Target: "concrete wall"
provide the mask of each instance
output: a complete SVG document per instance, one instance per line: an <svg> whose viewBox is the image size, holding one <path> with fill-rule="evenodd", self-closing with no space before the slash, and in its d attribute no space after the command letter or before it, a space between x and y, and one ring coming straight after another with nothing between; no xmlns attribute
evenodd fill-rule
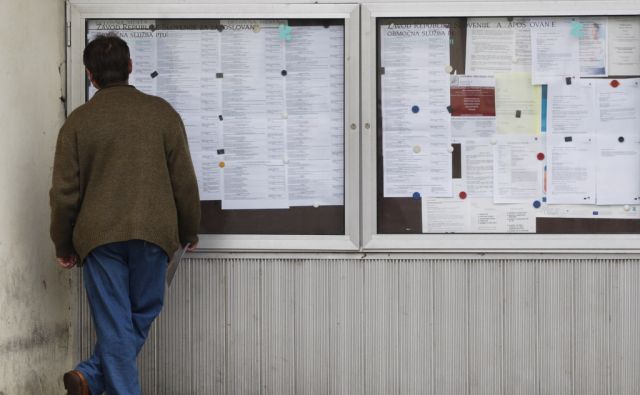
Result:
<svg viewBox="0 0 640 395"><path fill-rule="evenodd" d="M49 218L48 191L51 181L51 170L57 133L64 119L63 106L60 99L64 72L64 0L1 0L0 6L0 188L0 395L18 395L62 393L61 374L71 366L69 342L70 326L70 275L55 265L53 249L48 232Z"/></svg>

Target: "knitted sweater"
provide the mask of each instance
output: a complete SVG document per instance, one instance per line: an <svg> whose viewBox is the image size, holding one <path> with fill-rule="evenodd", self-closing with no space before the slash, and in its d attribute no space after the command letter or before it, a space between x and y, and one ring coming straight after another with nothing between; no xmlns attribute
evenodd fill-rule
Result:
<svg viewBox="0 0 640 395"><path fill-rule="evenodd" d="M92 99L72 112L61 129L57 141L50 198L51 210L51 235L58 258L77 254L82 261L95 247L112 242L140 239L159 245L170 257L182 245L197 242L200 217L200 204L197 184L182 120L176 111L163 99L142 93L130 85L120 84L100 89Z"/></svg>

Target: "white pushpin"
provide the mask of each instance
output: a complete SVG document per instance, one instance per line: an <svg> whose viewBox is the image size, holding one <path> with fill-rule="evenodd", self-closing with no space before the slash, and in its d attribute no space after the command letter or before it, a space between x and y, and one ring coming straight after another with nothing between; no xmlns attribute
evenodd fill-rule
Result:
<svg viewBox="0 0 640 395"><path fill-rule="evenodd" d="M416 153L416 154L421 152L421 148L420 145L415 145L413 148L413 152Z"/></svg>
<svg viewBox="0 0 640 395"><path fill-rule="evenodd" d="M630 210L630 206L627 204L628 205L624 205L624 211L628 211Z"/></svg>
<svg viewBox="0 0 640 395"><path fill-rule="evenodd" d="M454 151L454 147L453 146L449 146L448 148L448 152L451 153L455 152Z"/></svg>
<svg viewBox="0 0 640 395"><path fill-rule="evenodd" d="M496 145L497 143L497 141L495 137L493 138L491 138L490 143L492 145Z"/></svg>
<svg viewBox="0 0 640 395"><path fill-rule="evenodd" d="M516 63L518 62L518 58L514 56L512 59L512 63Z"/></svg>
<svg viewBox="0 0 640 395"><path fill-rule="evenodd" d="M445 65L445 72L449 74L453 71L453 67L451 65L447 65L446 67Z"/></svg>
<svg viewBox="0 0 640 395"><path fill-rule="evenodd" d="M287 113L283 113L282 115L282 119L288 119L288 115Z"/></svg>
<svg viewBox="0 0 640 395"><path fill-rule="evenodd" d="M285 159L284 157L282 161L283 163L284 164L288 164L289 162L289 161L285 156Z"/></svg>
<svg viewBox="0 0 640 395"><path fill-rule="evenodd" d="M319 206L319 204L318 203L314 203L313 206L314 208L318 208Z"/></svg>
<svg viewBox="0 0 640 395"><path fill-rule="evenodd" d="M252 29L254 33L258 33L262 30L261 29L260 25L256 25L258 24L254 25Z"/></svg>

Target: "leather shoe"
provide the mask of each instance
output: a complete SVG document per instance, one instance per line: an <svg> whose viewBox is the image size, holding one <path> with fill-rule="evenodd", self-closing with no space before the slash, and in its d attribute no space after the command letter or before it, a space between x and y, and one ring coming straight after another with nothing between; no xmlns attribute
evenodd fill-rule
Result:
<svg viewBox="0 0 640 395"><path fill-rule="evenodd" d="M90 393L88 384L84 376L81 372L76 370L72 370L64 374L63 378L64 386L67 391L67 395L91 395Z"/></svg>

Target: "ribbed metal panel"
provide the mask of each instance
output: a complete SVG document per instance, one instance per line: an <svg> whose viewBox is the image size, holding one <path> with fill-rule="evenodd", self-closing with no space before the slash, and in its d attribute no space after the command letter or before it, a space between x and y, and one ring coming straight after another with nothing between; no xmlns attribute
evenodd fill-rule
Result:
<svg viewBox="0 0 640 395"><path fill-rule="evenodd" d="M640 297L640 261L632 259L452 258L362 258L354 255L354 259L260 258L189 259L182 264L166 297L165 307L138 359L143 393L152 395L233 394L640 394L640 315L637 308ZM84 291L79 283L77 358L87 358L95 341Z"/></svg>
<svg viewBox="0 0 640 395"><path fill-rule="evenodd" d="M580 262L570 261L549 262L545 261L537 261L530 264L536 268L536 276L535 281L539 290L537 294L538 317L537 321L538 363L538 378L540 394L574 394L572 380L574 368L573 363L574 348L573 339L574 317L573 313L574 281L574 267Z"/></svg>
<svg viewBox="0 0 640 395"><path fill-rule="evenodd" d="M414 260L404 260L397 263L399 271L399 348L400 368L399 376L400 384L400 394L434 394L434 371L435 367L434 354L435 341L434 334L433 299L434 290L433 285L433 264Z"/></svg>

